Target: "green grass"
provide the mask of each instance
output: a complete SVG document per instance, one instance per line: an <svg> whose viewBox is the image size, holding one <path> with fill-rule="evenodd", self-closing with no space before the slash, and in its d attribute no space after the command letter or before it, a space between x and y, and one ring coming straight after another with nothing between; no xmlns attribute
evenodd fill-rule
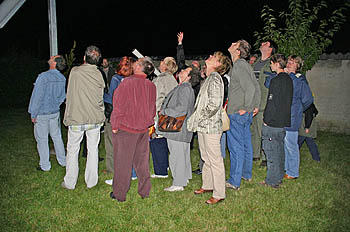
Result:
<svg viewBox="0 0 350 232"><path fill-rule="evenodd" d="M350 144L350 135L321 132L317 140L321 154L322 163L313 162L305 144L301 150L300 178L296 180L286 180L280 189L271 189L257 184L264 179L267 170L258 167L258 163L254 162L252 182L243 182L239 191L227 191L227 199L218 205L208 205L204 203L211 194L194 195L193 191L201 186L201 176L195 175L183 192L169 193L162 190L169 186L173 183L171 179L152 179L152 190L149 198L141 199L137 192L137 181L133 181L125 203L119 203L110 199L111 186L105 185L104 180L111 178L111 174L104 174L100 171L106 168L103 160L99 167L99 182L97 186L87 190L84 180L85 158L80 158L80 172L76 189L72 191L64 189L60 186L66 171L58 165L55 156L51 156L52 170L47 173L36 171L39 160L29 114L23 109L0 109L0 184L0 231L350 231ZM196 147L191 153L193 170L197 166L199 157ZM105 156L103 136L101 136L100 155ZM229 159L226 157L225 163L227 176L229 172ZM67 132L64 128L63 135L66 142ZM150 171L154 172L151 164Z"/></svg>

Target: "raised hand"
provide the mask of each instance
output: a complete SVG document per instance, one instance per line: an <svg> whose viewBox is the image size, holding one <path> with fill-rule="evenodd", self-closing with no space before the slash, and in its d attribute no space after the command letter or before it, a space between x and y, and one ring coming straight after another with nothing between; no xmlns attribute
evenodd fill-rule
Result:
<svg viewBox="0 0 350 232"><path fill-rule="evenodd" d="M182 44L183 36L184 36L183 32L179 32L177 35L178 39L178 44Z"/></svg>

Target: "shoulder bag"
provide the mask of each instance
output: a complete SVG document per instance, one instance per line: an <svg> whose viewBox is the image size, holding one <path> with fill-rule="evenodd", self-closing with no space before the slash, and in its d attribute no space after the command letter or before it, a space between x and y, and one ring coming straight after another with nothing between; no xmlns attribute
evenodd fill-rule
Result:
<svg viewBox="0 0 350 232"><path fill-rule="evenodd" d="M222 125L223 131L228 131L230 128L230 120L225 109L223 107L222 109Z"/></svg>
<svg viewBox="0 0 350 232"><path fill-rule="evenodd" d="M158 130L162 132L180 132L183 124L186 117L186 115L181 116L177 117L173 117L166 115L159 114L158 126ZM167 102L167 106L170 100L173 95L172 94ZM165 109L167 107L166 105Z"/></svg>

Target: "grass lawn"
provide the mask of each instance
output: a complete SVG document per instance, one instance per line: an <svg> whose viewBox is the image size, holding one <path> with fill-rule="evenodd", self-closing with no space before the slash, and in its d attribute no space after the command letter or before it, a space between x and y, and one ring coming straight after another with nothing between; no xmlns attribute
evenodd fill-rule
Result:
<svg viewBox="0 0 350 232"><path fill-rule="evenodd" d="M194 195L193 191L201 186L201 176L195 175L183 192L168 193L162 190L171 185L173 179L151 179L152 187L149 199L142 199L137 193L137 181L133 181L126 202L120 203L110 199L109 194L112 188L104 183L104 180L111 178L111 174L104 174L105 161L99 163L99 183L93 189L87 189L84 180L85 158L80 158L80 170L78 182L75 190L71 191L64 189L60 186L66 171L59 166L54 155L50 157L52 168L49 172L40 172L36 170L39 161L30 116L25 109L0 109L0 184L0 231L350 231L350 135L320 132L317 141L321 155L321 163L313 162L305 144L301 150L300 178L296 180L285 180L280 189L272 189L257 184L265 178L266 169L257 167L259 163L254 162L252 182L242 182L240 191L227 190L227 199L218 205L208 205L204 203L211 194ZM191 152L192 168L196 169L199 157L196 146ZM105 157L103 136L101 135L100 156ZM229 158L225 158L226 176L229 172ZM67 130L63 129L64 142L67 137ZM152 163L149 170L153 173Z"/></svg>

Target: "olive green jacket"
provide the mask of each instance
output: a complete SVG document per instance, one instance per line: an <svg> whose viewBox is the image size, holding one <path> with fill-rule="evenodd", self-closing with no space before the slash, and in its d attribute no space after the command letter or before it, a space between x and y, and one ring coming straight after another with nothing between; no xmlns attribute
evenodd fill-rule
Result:
<svg viewBox="0 0 350 232"><path fill-rule="evenodd" d="M263 112L266 106L267 100L268 90L269 89L264 86L266 78L267 75L263 73L266 72L272 72L270 66L270 58L268 58L266 63L264 66L260 71L259 78L258 82L260 87L260 94L261 98L259 108L259 112ZM256 63L261 60L261 57L260 57L256 60L255 64Z"/></svg>

